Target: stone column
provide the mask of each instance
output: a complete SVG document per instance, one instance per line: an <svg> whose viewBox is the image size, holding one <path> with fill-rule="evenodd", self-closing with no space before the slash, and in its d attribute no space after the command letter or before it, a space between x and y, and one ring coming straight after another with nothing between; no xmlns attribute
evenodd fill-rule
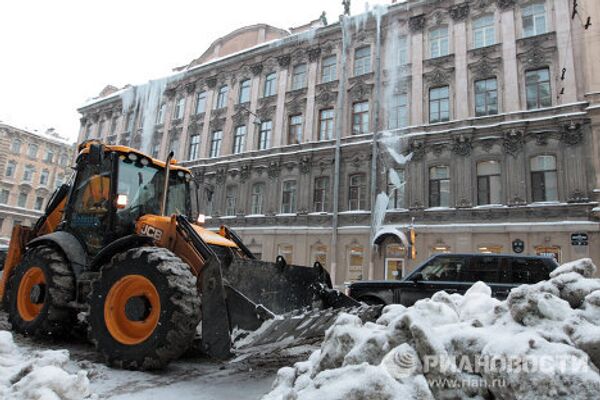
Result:
<svg viewBox="0 0 600 400"><path fill-rule="evenodd" d="M409 27L412 33L411 37L412 43L411 42L412 86L411 101L410 101L412 125L421 125L424 123L423 104L423 41L424 39L423 32L426 22L425 15L412 17L409 21Z"/></svg>
<svg viewBox="0 0 600 400"><path fill-rule="evenodd" d="M468 41L466 25L466 20L469 14L469 10L468 3L462 3L451 8L450 13L453 20L453 29L455 61L455 86L454 90L455 94L454 98L455 110L455 114L454 119L462 120L469 117L469 110L468 91L469 85L467 71L467 45Z"/></svg>
<svg viewBox="0 0 600 400"><path fill-rule="evenodd" d="M578 23L577 18L568 22L563 22L570 19L570 6L567 0L555 0L555 12L554 19L557 41L559 64L559 75L561 72L562 68L566 68L565 81L558 81L557 94L564 88L564 93L558 97L561 104L573 103L577 101L577 91L572 40L571 23Z"/></svg>
<svg viewBox="0 0 600 400"><path fill-rule="evenodd" d="M519 80L516 53L516 42L515 15L513 7L509 7L501 11L501 33L504 83L504 87L502 91L504 107L502 111L507 112L519 111L520 107L520 101Z"/></svg>
<svg viewBox="0 0 600 400"><path fill-rule="evenodd" d="M284 130L285 132L285 100L288 77L288 69L291 59L289 55L278 57L279 65L281 68L278 74L277 81L277 96L276 109L275 122L272 133L273 137L272 144L275 147L284 145L285 137Z"/></svg>
<svg viewBox="0 0 600 400"><path fill-rule="evenodd" d="M315 108L315 99L316 87L318 72L318 60L320 56L320 48L314 48L309 50L308 58L309 58L308 68L307 93L307 101L305 115L305 122L303 138L303 142L314 141L318 140L314 131L314 120L316 111Z"/></svg>

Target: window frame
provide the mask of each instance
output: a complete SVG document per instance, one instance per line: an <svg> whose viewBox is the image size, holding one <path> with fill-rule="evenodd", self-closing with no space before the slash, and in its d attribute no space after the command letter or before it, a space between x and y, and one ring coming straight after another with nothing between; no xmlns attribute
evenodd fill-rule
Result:
<svg viewBox="0 0 600 400"><path fill-rule="evenodd" d="M201 137L199 133L194 134L190 135L190 142L188 148L188 159L191 160L195 160L199 158L200 154L200 147Z"/></svg>
<svg viewBox="0 0 600 400"><path fill-rule="evenodd" d="M221 149L223 138L223 131L221 130L216 130L212 132L211 136L211 140L209 152L209 158L216 158L220 157Z"/></svg>
<svg viewBox="0 0 600 400"><path fill-rule="evenodd" d="M531 190L531 198L533 203L548 202L558 202L560 197L559 192L558 159L558 157L554 154L538 154L529 158L529 167ZM534 169L533 164L534 160L544 157L552 157L554 164L554 169ZM554 198L550 198L547 183L551 179L547 179L552 176L555 183L555 187ZM541 199L537 198L536 194L541 192L536 191L536 187L535 180L540 178L539 182L541 183L543 190L543 195Z"/></svg>
<svg viewBox="0 0 600 400"><path fill-rule="evenodd" d="M218 87L216 99L214 107L215 110L225 108L227 105L227 100L229 89L228 85L226 84L225 84Z"/></svg>
<svg viewBox="0 0 600 400"><path fill-rule="evenodd" d="M266 189L266 184L263 182L255 182L251 188L251 214L256 215L264 215L264 200ZM261 190L257 191L254 189L259 188L260 186Z"/></svg>
<svg viewBox="0 0 600 400"><path fill-rule="evenodd" d="M294 115L289 115L288 120L288 145L297 144L302 144L303 129L304 119L302 114L292 114Z"/></svg>
<svg viewBox="0 0 600 400"><path fill-rule="evenodd" d="M538 1L521 6L521 26L523 38L533 37L544 34L548 32L548 14L545 1ZM525 26L526 18L531 18L531 23L532 29L529 33ZM535 7L539 7L539 6L543 7L543 11L536 14L535 11ZM539 17L543 17L543 27L539 27L540 22L538 22ZM528 10L531 10L531 14L528 13Z"/></svg>
<svg viewBox="0 0 600 400"><path fill-rule="evenodd" d="M287 179L282 182L281 201L281 214L291 214L297 212L297 183L296 179ZM285 186L289 184L291 186Z"/></svg>
<svg viewBox="0 0 600 400"><path fill-rule="evenodd" d="M296 90L300 90L306 88L307 84L307 63L300 63L293 66L292 70L291 83L291 89L292 91Z"/></svg>
<svg viewBox="0 0 600 400"><path fill-rule="evenodd" d="M451 203L451 176L450 169L449 165L442 164L438 165L432 165L429 167L428 180L428 186L429 190L428 195L428 204L429 208L439 207L440 208L449 208ZM445 168L447 172L447 177L444 178L432 177L432 169L440 169ZM443 182L447 183L447 204L443 204L442 199L443 199L442 190ZM437 202L435 201L437 197Z"/></svg>
<svg viewBox="0 0 600 400"><path fill-rule="evenodd" d="M313 212L329 212L330 206L329 202L330 182L330 177L325 175L314 178L313 197Z"/></svg>
<svg viewBox="0 0 600 400"><path fill-rule="evenodd" d="M362 172L358 173L353 173L348 176L348 211L357 211L366 210L368 202L367 195L367 178L365 173ZM356 182L353 182L353 178L360 178L360 181Z"/></svg>
<svg viewBox="0 0 600 400"><path fill-rule="evenodd" d="M321 61L321 74L320 78L322 83L334 82L337 78L337 55L330 55L322 58ZM327 60L332 61L333 59L333 63L327 63Z"/></svg>
<svg viewBox="0 0 600 400"><path fill-rule="evenodd" d="M433 28L429 30L428 34L429 48L429 55L431 59L435 58L444 57L450 54L450 40L449 27L446 25L442 25ZM440 32L445 32L445 35L440 34ZM434 50L434 45L437 47Z"/></svg>
<svg viewBox="0 0 600 400"><path fill-rule="evenodd" d="M495 159L483 159L476 162L475 166L476 186L476 195L477 205L483 206L488 205L503 204L502 199L502 163ZM497 164L498 172L492 173L486 173L480 172L480 167L487 163ZM497 179L498 188L497 193L498 201L496 202L492 201L493 184L492 181L493 177ZM482 191L481 182L485 182L486 189L485 194L486 199L482 200Z"/></svg>
<svg viewBox="0 0 600 400"><path fill-rule="evenodd" d="M273 123L271 119L262 121L259 129L258 142L258 150L266 150L270 148L271 144L271 139L273 127ZM266 125L269 128L265 128Z"/></svg>
<svg viewBox="0 0 600 400"><path fill-rule="evenodd" d="M407 127L409 124L409 116L408 97L408 93L397 93L392 96L392 100L388 114L388 129L399 129ZM405 101L398 101L403 98Z"/></svg>
<svg viewBox="0 0 600 400"><path fill-rule="evenodd" d="M450 107L450 97L451 97L449 85L443 85L429 88L428 93L429 99L429 123L441 123L450 121L450 116L451 112ZM433 98L432 95L435 91L438 91L445 88L447 91L447 97L439 97ZM432 118L434 113L432 108L432 104L437 104L438 109L437 112L437 119ZM442 117L444 111L442 111L442 105L445 100L447 103L447 111L445 111L447 114L445 118Z"/></svg>
<svg viewBox="0 0 600 400"><path fill-rule="evenodd" d="M265 79L263 85L263 97L268 97L276 95L277 91L276 84L277 77L277 73L274 71L265 75Z"/></svg>
<svg viewBox="0 0 600 400"><path fill-rule="evenodd" d="M472 20L472 48L477 49L486 47L491 46L496 44L496 22L494 14L485 14L477 17ZM485 25L477 26L478 22L489 18L491 20L491 24ZM482 41L480 45L477 44L477 36L478 32L482 32Z"/></svg>
<svg viewBox="0 0 600 400"><path fill-rule="evenodd" d="M333 107L329 108L319 109L319 128L318 133L320 141L329 140L333 140L334 126L334 121L335 111ZM326 134L326 136L323 135Z"/></svg>
<svg viewBox="0 0 600 400"><path fill-rule="evenodd" d="M197 115L202 114L206 112L207 98L207 92L203 90L197 92L196 97L195 114Z"/></svg>
<svg viewBox="0 0 600 400"><path fill-rule="evenodd" d="M225 190L225 216L235 216L236 214L237 199L239 194L239 189L237 185L228 185Z"/></svg>
<svg viewBox="0 0 600 400"><path fill-rule="evenodd" d="M529 110L534 110L552 107L553 103L552 86L552 77L550 68L546 66L541 68L529 69L524 72L526 109ZM536 73L539 79L539 73L544 70L547 74L547 80L538 80L534 82L528 82L528 75ZM531 85L535 85L536 97L534 106L529 95ZM540 88L543 86L547 86L548 94L547 98L545 98L546 104L540 94Z"/></svg>
<svg viewBox="0 0 600 400"><path fill-rule="evenodd" d="M370 129L370 105L368 100L363 100L352 103L352 120L351 129L352 135L358 135L365 134L369 133ZM366 106L366 109L358 110L356 108L360 106Z"/></svg>
<svg viewBox="0 0 600 400"><path fill-rule="evenodd" d="M372 59L371 50L371 45L367 45L356 48L354 51L353 70L353 76L359 76L371 73L372 71L372 65L371 57Z"/></svg>
<svg viewBox="0 0 600 400"><path fill-rule="evenodd" d="M251 79L245 79L240 82L238 98L238 104L242 104L250 102L251 90Z"/></svg>
<svg viewBox="0 0 600 400"><path fill-rule="evenodd" d="M496 76L480 79L475 80L473 84L475 109L475 117L497 115L499 112L499 105L498 84L498 80ZM484 110L483 112L478 110L478 95L482 95L484 100L483 106ZM482 92L478 92L478 83L483 82L485 83L485 88ZM490 101L490 96L491 92L495 94L495 109L493 109L494 103ZM493 89L488 89L488 82L494 81L495 85Z"/></svg>
<svg viewBox="0 0 600 400"><path fill-rule="evenodd" d="M232 154L242 154L245 150L245 146L247 131L247 125L240 125L235 128L234 133L233 143Z"/></svg>

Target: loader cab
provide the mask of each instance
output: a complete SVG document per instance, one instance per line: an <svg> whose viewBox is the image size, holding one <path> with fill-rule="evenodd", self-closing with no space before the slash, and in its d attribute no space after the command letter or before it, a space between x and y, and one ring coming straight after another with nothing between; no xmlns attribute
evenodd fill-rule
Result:
<svg viewBox="0 0 600 400"><path fill-rule="evenodd" d="M67 205L63 229L74 234L86 248L88 254L93 256L112 241L134 233L136 220L143 215L160 215L162 196L164 189L165 167L155 160L129 148L118 146L97 146L92 144L81 151L76 164L76 174ZM169 175L169 188L165 214L190 215L191 208L189 191L190 173L184 169L172 166Z"/></svg>

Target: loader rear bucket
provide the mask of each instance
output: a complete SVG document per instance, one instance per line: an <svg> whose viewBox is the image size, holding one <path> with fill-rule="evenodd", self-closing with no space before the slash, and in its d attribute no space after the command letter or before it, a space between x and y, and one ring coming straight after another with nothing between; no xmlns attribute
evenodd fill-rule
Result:
<svg viewBox="0 0 600 400"><path fill-rule="evenodd" d="M232 333L232 349L238 352L264 345L279 347L292 345L313 337L323 335L326 329L332 325L340 312L344 311L360 316L364 321L376 319L380 313L381 307L371 307L364 305L338 291L331 288L331 280L326 270L317 262L312 268L286 264L283 258L279 257L275 263L236 258L222 268L227 300L227 305Z"/></svg>

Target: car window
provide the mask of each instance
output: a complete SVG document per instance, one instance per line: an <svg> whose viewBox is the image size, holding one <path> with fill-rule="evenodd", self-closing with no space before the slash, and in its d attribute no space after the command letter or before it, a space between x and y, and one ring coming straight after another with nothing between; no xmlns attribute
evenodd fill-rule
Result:
<svg viewBox="0 0 600 400"><path fill-rule="evenodd" d="M464 257L448 256L440 256L432 260L421 269L420 272L423 281L457 281L462 271L465 267L465 261Z"/></svg>
<svg viewBox="0 0 600 400"><path fill-rule="evenodd" d="M469 264L462 275L460 280L467 282L473 282L482 281L488 283L499 283L499 274L500 270L499 265L501 258L489 256L477 256L472 258Z"/></svg>
<svg viewBox="0 0 600 400"><path fill-rule="evenodd" d="M510 268L509 275L511 283L515 283L519 284L524 283L536 283L542 280L548 279L548 271L546 265L543 260L535 259L524 259L514 258L510 260Z"/></svg>

